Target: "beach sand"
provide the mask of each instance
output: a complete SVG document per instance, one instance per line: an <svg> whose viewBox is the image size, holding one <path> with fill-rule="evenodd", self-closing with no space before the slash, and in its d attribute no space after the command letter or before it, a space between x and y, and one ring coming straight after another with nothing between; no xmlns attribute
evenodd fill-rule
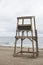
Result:
<svg viewBox="0 0 43 65"><path fill-rule="evenodd" d="M36 58L32 58L31 56L33 55L30 55L30 56L26 54L27 55L22 56L18 57L20 56L14 57L13 58L14 48L12 47L3 47L5 46L2 47L1 45L0 50L0 65L43 65L43 49L39 50L39 56Z"/></svg>

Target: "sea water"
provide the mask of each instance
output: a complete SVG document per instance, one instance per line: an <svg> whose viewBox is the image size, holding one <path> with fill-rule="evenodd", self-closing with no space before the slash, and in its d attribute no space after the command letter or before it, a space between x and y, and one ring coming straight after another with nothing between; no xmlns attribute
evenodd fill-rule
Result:
<svg viewBox="0 0 43 65"><path fill-rule="evenodd" d="M13 37L0 37L0 46L14 46L15 42L15 38ZM32 45L30 40L26 39L23 41L23 46L27 47L31 47ZM39 48L43 48L43 37L38 37L38 44ZM20 44L21 42L21 40L18 40L17 45L18 46L22 45Z"/></svg>
<svg viewBox="0 0 43 65"><path fill-rule="evenodd" d="M13 37L0 37L0 46L14 46L15 42L15 38ZM31 47L32 45L30 40L26 39L23 41L23 46L27 47ZM43 37L38 37L38 44L39 48L43 48ZM21 40L18 40L17 45L18 46L22 45L20 44L21 42Z"/></svg>

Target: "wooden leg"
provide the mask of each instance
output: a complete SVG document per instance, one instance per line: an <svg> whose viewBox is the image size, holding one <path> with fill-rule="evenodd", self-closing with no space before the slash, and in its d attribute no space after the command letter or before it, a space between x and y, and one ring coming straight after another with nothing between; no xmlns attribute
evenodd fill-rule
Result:
<svg viewBox="0 0 43 65"><path fill-rule="evenodd" d="M37 51L36 56L38 56L38 51L39 53L38 48L38 41L36 39L36 53Z"/></svg>
<svg viewBox="0 0 43 65"><path fill-rule="evenodd" d="M32 37L32 44L33 54L33 58L34 56L34 43L33 34L33 30L31 31Z"/></svg>
<svg viewBox="0 0 43 65"><path fill-rule="evenodd" d="M15 38L15 42L14 53L14 57L16 54L16 46L17 40Z"/></svg>
<svg viewBox="0 0 43 65"><path fill-rule="evenodd" d="M33 58L34 56L34 42L32 38L32 42L33 54Z"/></svg>
<svg viewBox="0 0 43 65"><path fill-rule="evenodd" d="M21 38L21 55L22 53L22 48L23 40Z"/></svg>
<svg viewBox="0 0 43 65"><path fill-rule="evenodd" d="M37 30L35 30L36 40L36 53L37 51L36 56L38 56L38 51L39 53L38 48L38 39L37 34Z"/></svg>

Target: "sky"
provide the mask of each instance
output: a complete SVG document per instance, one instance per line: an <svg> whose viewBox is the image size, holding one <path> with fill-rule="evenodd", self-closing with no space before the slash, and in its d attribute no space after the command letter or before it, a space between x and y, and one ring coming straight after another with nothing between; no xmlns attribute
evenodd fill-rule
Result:
<svg viewBox="0 0 43 65"><path fill-rule="evenodd" d="M38 33L39 35L43 36L43 0L0 0L0 36L15 36L16 31L16 27L17 19L15 19L19 16L36 16L36 21Z"/></svg>

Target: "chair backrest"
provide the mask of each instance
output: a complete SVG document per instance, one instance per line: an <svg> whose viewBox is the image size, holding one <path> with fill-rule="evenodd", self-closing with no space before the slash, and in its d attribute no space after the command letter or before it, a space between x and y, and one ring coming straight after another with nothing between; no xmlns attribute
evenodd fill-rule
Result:
<svg viewBox="0 0 43 65"><path fill-rule="evenodd" d="M32 18L34 22L34 28L37 28L35 27L35 16L25 16L25 17L17 17L17 28L18 30L29 30L29 31L32 30ZM24 24L25 21L24 20L30 20L30 21L28 21L28 24ZM19 24L19 22L22 22L22 24ZM20 21L20 20L22 20ZM30 22L30 23L29 23Z"/></svg>

